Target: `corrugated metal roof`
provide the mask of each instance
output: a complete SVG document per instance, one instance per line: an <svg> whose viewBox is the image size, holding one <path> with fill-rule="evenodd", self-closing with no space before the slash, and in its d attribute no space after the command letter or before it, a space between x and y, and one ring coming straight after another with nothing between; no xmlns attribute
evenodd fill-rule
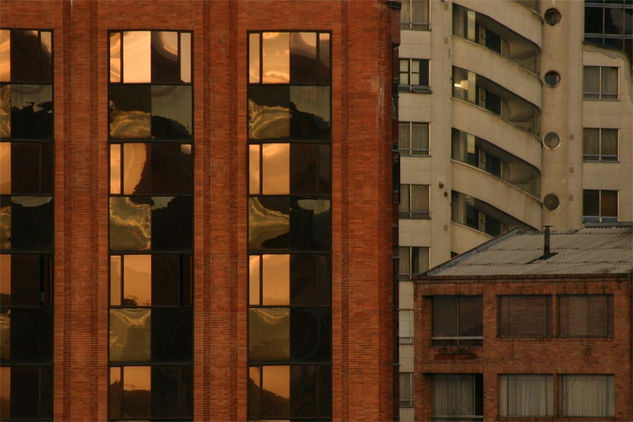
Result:
<svg viewBox="0 0 633 422"><path fill-rule="evenodd" d="M633 224L609 226L596 226L574 231L551 233L550 249L555 255L545 259L539 259L543 255L544 233L535 231L527 232L516 230L494 239L427 272L427 275L458 276L546 274L569 274L628 273L633 271Z"/></svg>

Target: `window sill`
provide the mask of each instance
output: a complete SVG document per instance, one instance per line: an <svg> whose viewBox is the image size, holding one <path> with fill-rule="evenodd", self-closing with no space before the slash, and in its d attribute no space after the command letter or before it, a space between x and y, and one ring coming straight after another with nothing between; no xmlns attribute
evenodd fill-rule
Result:
<svg viewBox="0 0 633 422"><path fill-rule="evenodd" d="M420 23L406 22L400 24L401 29L404 30L428 31L432 30L430 29L430 23Z"/></svg>
<svg viewBox="0 0 633 422"><path fill-rule="evenodd" d="M430 157L430 153L411 153L410 151L406 150L399 150L401 157L415 157L426 158Z"/></svg>
<svg viewBox="0 0 633 422"><path fill-rule="evenodd" d="M432 90L429 86L419 85L412 86L408 85L399 85L398 89L400 92L411 93L432 94Z"/></svg>
<svg viewBox="0 0 633 422"><path fill-rule="evenodd" d="M620 163L619 159L612 160L596 159L589 159L583 158L583 163L588 163L607 164L618 164Z"/></svg>
<svg viewBox="0 0 633 422"><path fill-rule="evenodd" d="M399 218L402 219L425 220L430 220L430 214L407 213L406 213L399 213Z"/></svg>

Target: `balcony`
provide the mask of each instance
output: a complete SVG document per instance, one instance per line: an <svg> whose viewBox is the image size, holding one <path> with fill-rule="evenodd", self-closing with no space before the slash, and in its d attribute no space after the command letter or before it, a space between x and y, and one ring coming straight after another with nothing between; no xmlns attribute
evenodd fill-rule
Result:
<svg viewBox="0 0 633 422"><path fill-rule="evenodd" d="M451 224L451 250L459 254L466 252L474 248L491 239L493 237L480 231L459 223L453 222Z"/></svg>

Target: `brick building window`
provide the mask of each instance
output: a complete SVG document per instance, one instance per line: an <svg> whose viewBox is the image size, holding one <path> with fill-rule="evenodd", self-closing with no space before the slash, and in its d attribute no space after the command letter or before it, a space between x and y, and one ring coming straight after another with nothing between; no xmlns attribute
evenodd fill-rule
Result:
<svg viewBox="0 0 633 422"><path fill-rule="evenodd" d="M410 276L420 274L428 270L429 266L429 247L404 246L399 246L399 279L408 280Z"/></svg>
<svg viewBox="0 0 633 422"><path fill-rule="evenodd" d="M502 337L552 337L552 300L551 296L535 296L499 296L498 335Z"/></svg>
<svg viewBox="0 0 633 422"><path fill-rule="evenodd" d="M429 146L429 123L407 122L399 122L398 141L398 145L401 155L412 156L428 156L430 151Z"/></svg>
<svg viewBox="0 0 633 422"><path fill-rule="evenodd" d="M618 222L618 191L612 190L583 190L583 221L588 223L603 222Z"/></svg>
<svg viewBox="0 0 633 422"><path fill-rule="evenodd" d="M434 296L432 299L432 337L431 341L433 346L477 346L482 344L482 296Z"/></svg>
<svg viewBox="0 0 633 422"><path fill-rule="evenodd" d="M430 93L429 84L429 59L418 59L400 58L400 66L399 89L406 91L413 92Z"/></svg>
<svg viewBox="0 0 633 422"><path fill-rule="evenodd" d="M615 416L615 388L613 375L561 375L559 378L559 415L565 417L611 417Z"/></svg>
<svg viewBox="0 0 633 422"><path fill-rule="evenodd" d="M400 218L421 218L425 219L430 217L429 200L429 185L401 184L400 187L400 197L399 214Z"/></svg>
<svg viewBox="0 0 633 422"><path fill-rule="evenodd" d="M479 420L483 420L483 378L481 374L477 374L457 375L453 374L449 375L431 375L432 400L431 398L432 416L432 421Z"/></svg>
<svg viewBox="0 0 633 422"><path fill-rule="evenodd" d="M618 67L612 67L590 66L584 66L583 71L583 99L588 100L618 100Z"/></svg>
<svg viewBox="0 0 633 422"><path fill-rule="evenodd" d="M429 0L402 0L401 17L401 29L422 30L430 30L430 23L429 15L430 17Z"/></svg>
<svg viewBox="0 0 633 422"><path fill-rule="evenodd" d="M554 401L553 376L549 375L499 375L499 415L505 417L542 417L554 415Z"/></svg>
<svg viewBox="0 0 633 422"><path fill-rule="evenodd" d="M613 295L562 295L558 297L558 337L613 337Z"/></svg>
<svg viewBox="0 0 633 422"><path fill-rule="evenodd" d="M594 128L583 128L583 161L593 161L614 162L618 160L618 129Z"/></svg>

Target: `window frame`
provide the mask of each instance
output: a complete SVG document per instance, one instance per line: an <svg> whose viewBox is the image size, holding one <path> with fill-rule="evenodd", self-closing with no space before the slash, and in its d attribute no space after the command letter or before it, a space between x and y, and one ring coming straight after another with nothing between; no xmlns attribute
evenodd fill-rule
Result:
<svg viewBox="0 0 633 422"><path fill-rule="evenodd" d="M477 420L484 420L483 409L484 399L483 378L483 374L474 373L468 374L462 374L458 373L454 374L431 374L431 385L430 392L431 398L430 402L431 412L431 421L458 421L463 419L468 421ZM478 408L477 397L478 386L481 392L481 401L479 404L482 410L482 415L436 415L433 403L434 388L435 378L440 377L452 377L457 379L457 394L453 397L460 397L459 391L461 387L461 380L466 377L473 378L473 405ZM459 410L460 404L458 399L457 407Z"/></svg>
<svg viewBox="0 0 633 422"><path fill-rule="evenodd" d="M408 210L399 210L399 219L431 219L431 192L430 185L418 184L409 184L401 183L400 188L400 195L406 195L408 202ZM413 198L411 186L425 186L427 193L427 202L428 206L426 211L417 212L412 209L412 200ZM402 204L402 201L399 202Z"/></svg>
<svg viewBox="0 0 633 422"><path fill-rule="evenodd" d="M620 71L618 66L605 66L583 65L583 101L620 101L619 93L620 83L619 84ZM598 82L599 92L593 92L585 91L584 80L584 74L587 68L598 68ZM616 69L616 81L615 94L611 93L604 93L603 84L603 69Z"/></svg>
<svg viewBox="0 0 633 422"><path fill-rule="evenodd" d="M422 0L418 3L422 3L422 7L426 9L427 22L414 22L412 18L413 14L414 5L416 0L401 0L402 5L401 10L405 9L405 12L401 12L401 16L400 27L403 30L414 30L429 31L431 30L430 17L430 0ZM409 17L405 16L407 7L409 12ZM403 4L406 3L406 6Z"/></svg>
<svg viewBox="0 0 633 422"><path fill-rule="evenodd" d="M497 295L497 338L512 339L520 339L533 338L546 339L554 337L553 319L554 319L554 308L553 296L550 294L534 294L530 295L514 294L510 294L506 295ZM545 317L545 325L543 329L544 334L536 336L534 335L520 335L508 333L504 333L502 328L504 319L502 304L503 298L535 298L538 297L544 298L546 302Z"/></svg>
<svg viewBox="0 0 633 422"><path fill-rule="evenodd" d="M619 146L620 140L620 130L617 128L603 128L583 127L583 162L591 162L614 163L619 163L619 154L620 150ZM607 131L609 130L614 130L616 133L616 154L603 154L602 147L603 131ZM584 149L585 141L585 130L597 130L598 132L597 146L598 154L587 154Z"/></svg>
<svg viewBox="0 0 633 422"><path fill-rule="evenodd" d="M554 383L555 377L551 374L544 374L530 373L528 374L498 374L498 407L499 417L506 419L507 418L550 418L556 416L555 395ZM547 398L548 402L545 407L551 407L551 413L544 415L517 415L503 414L501 413L502 407L502 395L505 395L506 399L505 409L507 414L508 403L507 402L509 396L507 391L508 381L509 377L540 377L545 379L545 386L546 390L544 394L551 393ZM505 384L506 388L505 392L502 388L502 383L501 381L502 377L506 379ZM548 385L550 383L551 391L547 391Z"/></svg>
<svg viewBox="0 0 633 422"><path fill-rule="evenodd" d="M479 347L483 345L483 295L438 295L436 296L431 296L431 334L430 338L431 342L431 347L446 347L446 344L434 344L434 342L444 342L449 341L454 342L453 346ZM457 301L456 306L456 320L457 336L436 336L434 333L434 310L435 305L434 297L446 297L453 298ZM480 297L481 335L479 336L460 336L460 306L462 297Z"/></svg>
<svg viewBox="0 0 633 422"><path fill-rule="evenodd" d="M431 93L430 84L431 80L430 75L430 59L426 58L413 58L399 57L399 61L400 67L399 71L398 90L401 91L415 93ZM412 64L417 61L419 65L418 72L412 72ZM411 79L413 75L418 75L419 84L412 84ZM408 69L406 71L402 71L401 66L403 61L407 61L408 65ZM403 85L401 75L407 74L408 82L407 84ZM424 74L427 80L427 84L423 84L422 77Z"/></svg>
<svg viewBox="0 0 633 422"><path fill-rule="evenodd" d="M409 277L421 274L425 272L429 269L430 265L430 247L418 246L413 246L399 245L399 248L407 248L409 252L408 266L409 272L407 273L398 273L398 279L407 281L411 279ZM414 272L414 261L415 260L411 259L415 252L422 252L426 250L426 268L420 268L419 272ZM402 257L399 250L399 259L403 258ZM417 264L421 267L423 267L420 262Z"/></svg>
<svg viewBox="0 0 633 422"><path fill-rule="evenodd" d="M614 294L558 294L556 298L556 308L557 328L556 337L561 338L602 338L607 339L615 337L615 331L614 327L615 323L614 318ZM561 335L561 329L562 325L561 316L562 307L561 306L561 297L581 297L585 298L594 297L603 297L607 300L606 319L606 331L605 335L591 335L587 334L581 335ZM587 319L592 319L591 315L587 315Z"/></svg>
<svg viewBox="0 0 633 422"><path fill-rule="evenodd" d="M430 122L398 121L399 129L400 134L401 127L399 126L407 125L408 137L408 141L409 147L404 150L398 141L398 150L402 156L421 157L431 157L430 150ZM417 126L422 128L426 127L427 149L421 148L422 149L414 148L413 143L413 128Z"/></svg>
<svg viewBox="0 0 633 422"><path fill-rule="evenodd" d="M584 223L601 223L610 222L608 223L618 222L620 217L619 208L619 202L620 196L618 190L602 189L583 189L583 214L582 218ZM603 192L615 192L616 198L616 216L603 216L602 212ZM598 192L598 216L585 215L584 205L585 197L586 192Z"/></svg>
<svg viewBox="0 0 633 422"><path fill-rule="evenodd" d="M607 379L607 395L610 390L613 394L613 402L615 402L616 389L615 386L615 374L595 374L593 373L589 374L583 373L579 374L570 373L568 374L561 374L557 376L558 388L558 401L557 416L561 417L572 418L615 418L615 410L612 414L604 415L570 415L563 413L565 398L564 378L568 377L599 377Z"/></svg>

